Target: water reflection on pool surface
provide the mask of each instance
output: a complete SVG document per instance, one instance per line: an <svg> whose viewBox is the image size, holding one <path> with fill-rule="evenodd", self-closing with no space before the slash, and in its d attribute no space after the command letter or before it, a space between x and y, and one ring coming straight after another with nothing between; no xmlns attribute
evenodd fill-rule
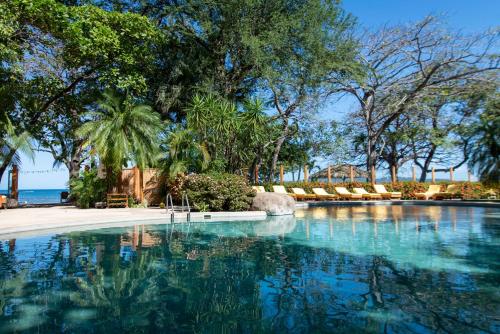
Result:
<svg viewBox="0 0 500 334"><path fill-rule="evenodd" d="M298 211L295 217L276 217L263 222L201 223L166 225L146 225L4 240L0 248L0 332L180 332L332 332L343 333L374 332L423 333L430 332L471 333L475 332L500 333L500 209L426 206L361 206L357 207L318 208Z"/></svg>

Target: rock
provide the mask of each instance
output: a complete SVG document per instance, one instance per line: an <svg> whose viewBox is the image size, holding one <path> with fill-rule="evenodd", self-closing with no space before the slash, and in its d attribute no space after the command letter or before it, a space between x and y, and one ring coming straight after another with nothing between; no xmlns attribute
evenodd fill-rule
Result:
<svg viewBox="0 0 500 334"><path fill-rule="evenodd" d="M95 204L95 208L102 209L106 208L106 202L96 202Z"/></svg>
<svg viewBox="0 0 500 334"><path fill-rule="evenodd" d="M6 204L7 208L17 208L19 205L18 200L12 198L8 198Z"/></svg>
<svg viewBox="0 0 500 334"><path fill-rule="evenodd" d="M295 200L291 197L287 195L283 194L274 193L268 192L270 193L257 193L253 200L251 210L256 211L265 211L268 215L272 216L289 215L293 215L295 211Z"/></svg>
<svg viewBox="0 0 500 334"><path fill-rule="evenodd" d="M272 217L262 222L257 223L252 225L253 226L255 235L260 236L277 236L284 235L290 233L294 231L296 227L296 220L294 216L290 215L284 216L278 216Z"/></svg>

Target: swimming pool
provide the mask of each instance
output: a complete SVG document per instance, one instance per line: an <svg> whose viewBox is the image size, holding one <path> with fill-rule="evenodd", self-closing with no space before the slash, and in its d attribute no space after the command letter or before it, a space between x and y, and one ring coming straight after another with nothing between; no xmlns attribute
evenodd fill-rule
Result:
<svg viewBox="0 0 500 334"><path fill-rule="evenodd" d="M261 222L189 223L170 225L145 225L2 240L0 250L0 332L167 332L292 332L333 332L342 333L377 332L419 333L434 332L469 333L475 332L500 333L500 210L492 208L422 206L388 206L378 205L306 209L297 212L295 217L276 217Z"/></svg>

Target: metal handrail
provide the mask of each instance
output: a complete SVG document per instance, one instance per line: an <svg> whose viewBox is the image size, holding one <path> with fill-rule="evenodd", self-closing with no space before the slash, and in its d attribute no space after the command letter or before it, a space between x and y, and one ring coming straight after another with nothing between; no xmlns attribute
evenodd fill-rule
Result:
<svg viewBox="0 0 500 334"><path fill-rule="evenodd" d="M169 204L171 208L171 220L173 223L174 219L175 211L174 209L172 197L170 193L168 193L166 197L166 210L168 215L169 208ZM170 198L170 203L169 201Z"/></svg>
<svg viewBox="0 0 500 334"><path fill-rule="evenodd" d="M166 207L167 215L170 207L171 213L171 221L173 222L175 218L175 209L173 203L172 195L169 192L166 197ZM190 219L190 206L188 197L186 193L182 193L182 201L181 212L184 213L186 207L187 213L187 220L189 223Z"/></svg>
<svg viewBox="0 0 500 334"><path fill-rule="evenodd" d="M182 196L182 212L184 212L184 204L186 201L187 209L187 220L189 223L190 219L190 209L189 200L187 195L188 194L184 192ZM185 198L185 202L184 200Z"/></svg>

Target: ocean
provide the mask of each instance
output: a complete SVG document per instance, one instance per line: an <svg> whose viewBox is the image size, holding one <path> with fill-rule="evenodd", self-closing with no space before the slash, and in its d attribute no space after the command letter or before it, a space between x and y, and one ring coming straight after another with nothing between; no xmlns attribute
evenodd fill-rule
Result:
<svg viewBox="0 0 500 334"><path fill-rule="evenodd" d="M69 191L66 189L24 189L19 191L19 204L49 204L60 203L60 193L64 191Z"/></svg>

